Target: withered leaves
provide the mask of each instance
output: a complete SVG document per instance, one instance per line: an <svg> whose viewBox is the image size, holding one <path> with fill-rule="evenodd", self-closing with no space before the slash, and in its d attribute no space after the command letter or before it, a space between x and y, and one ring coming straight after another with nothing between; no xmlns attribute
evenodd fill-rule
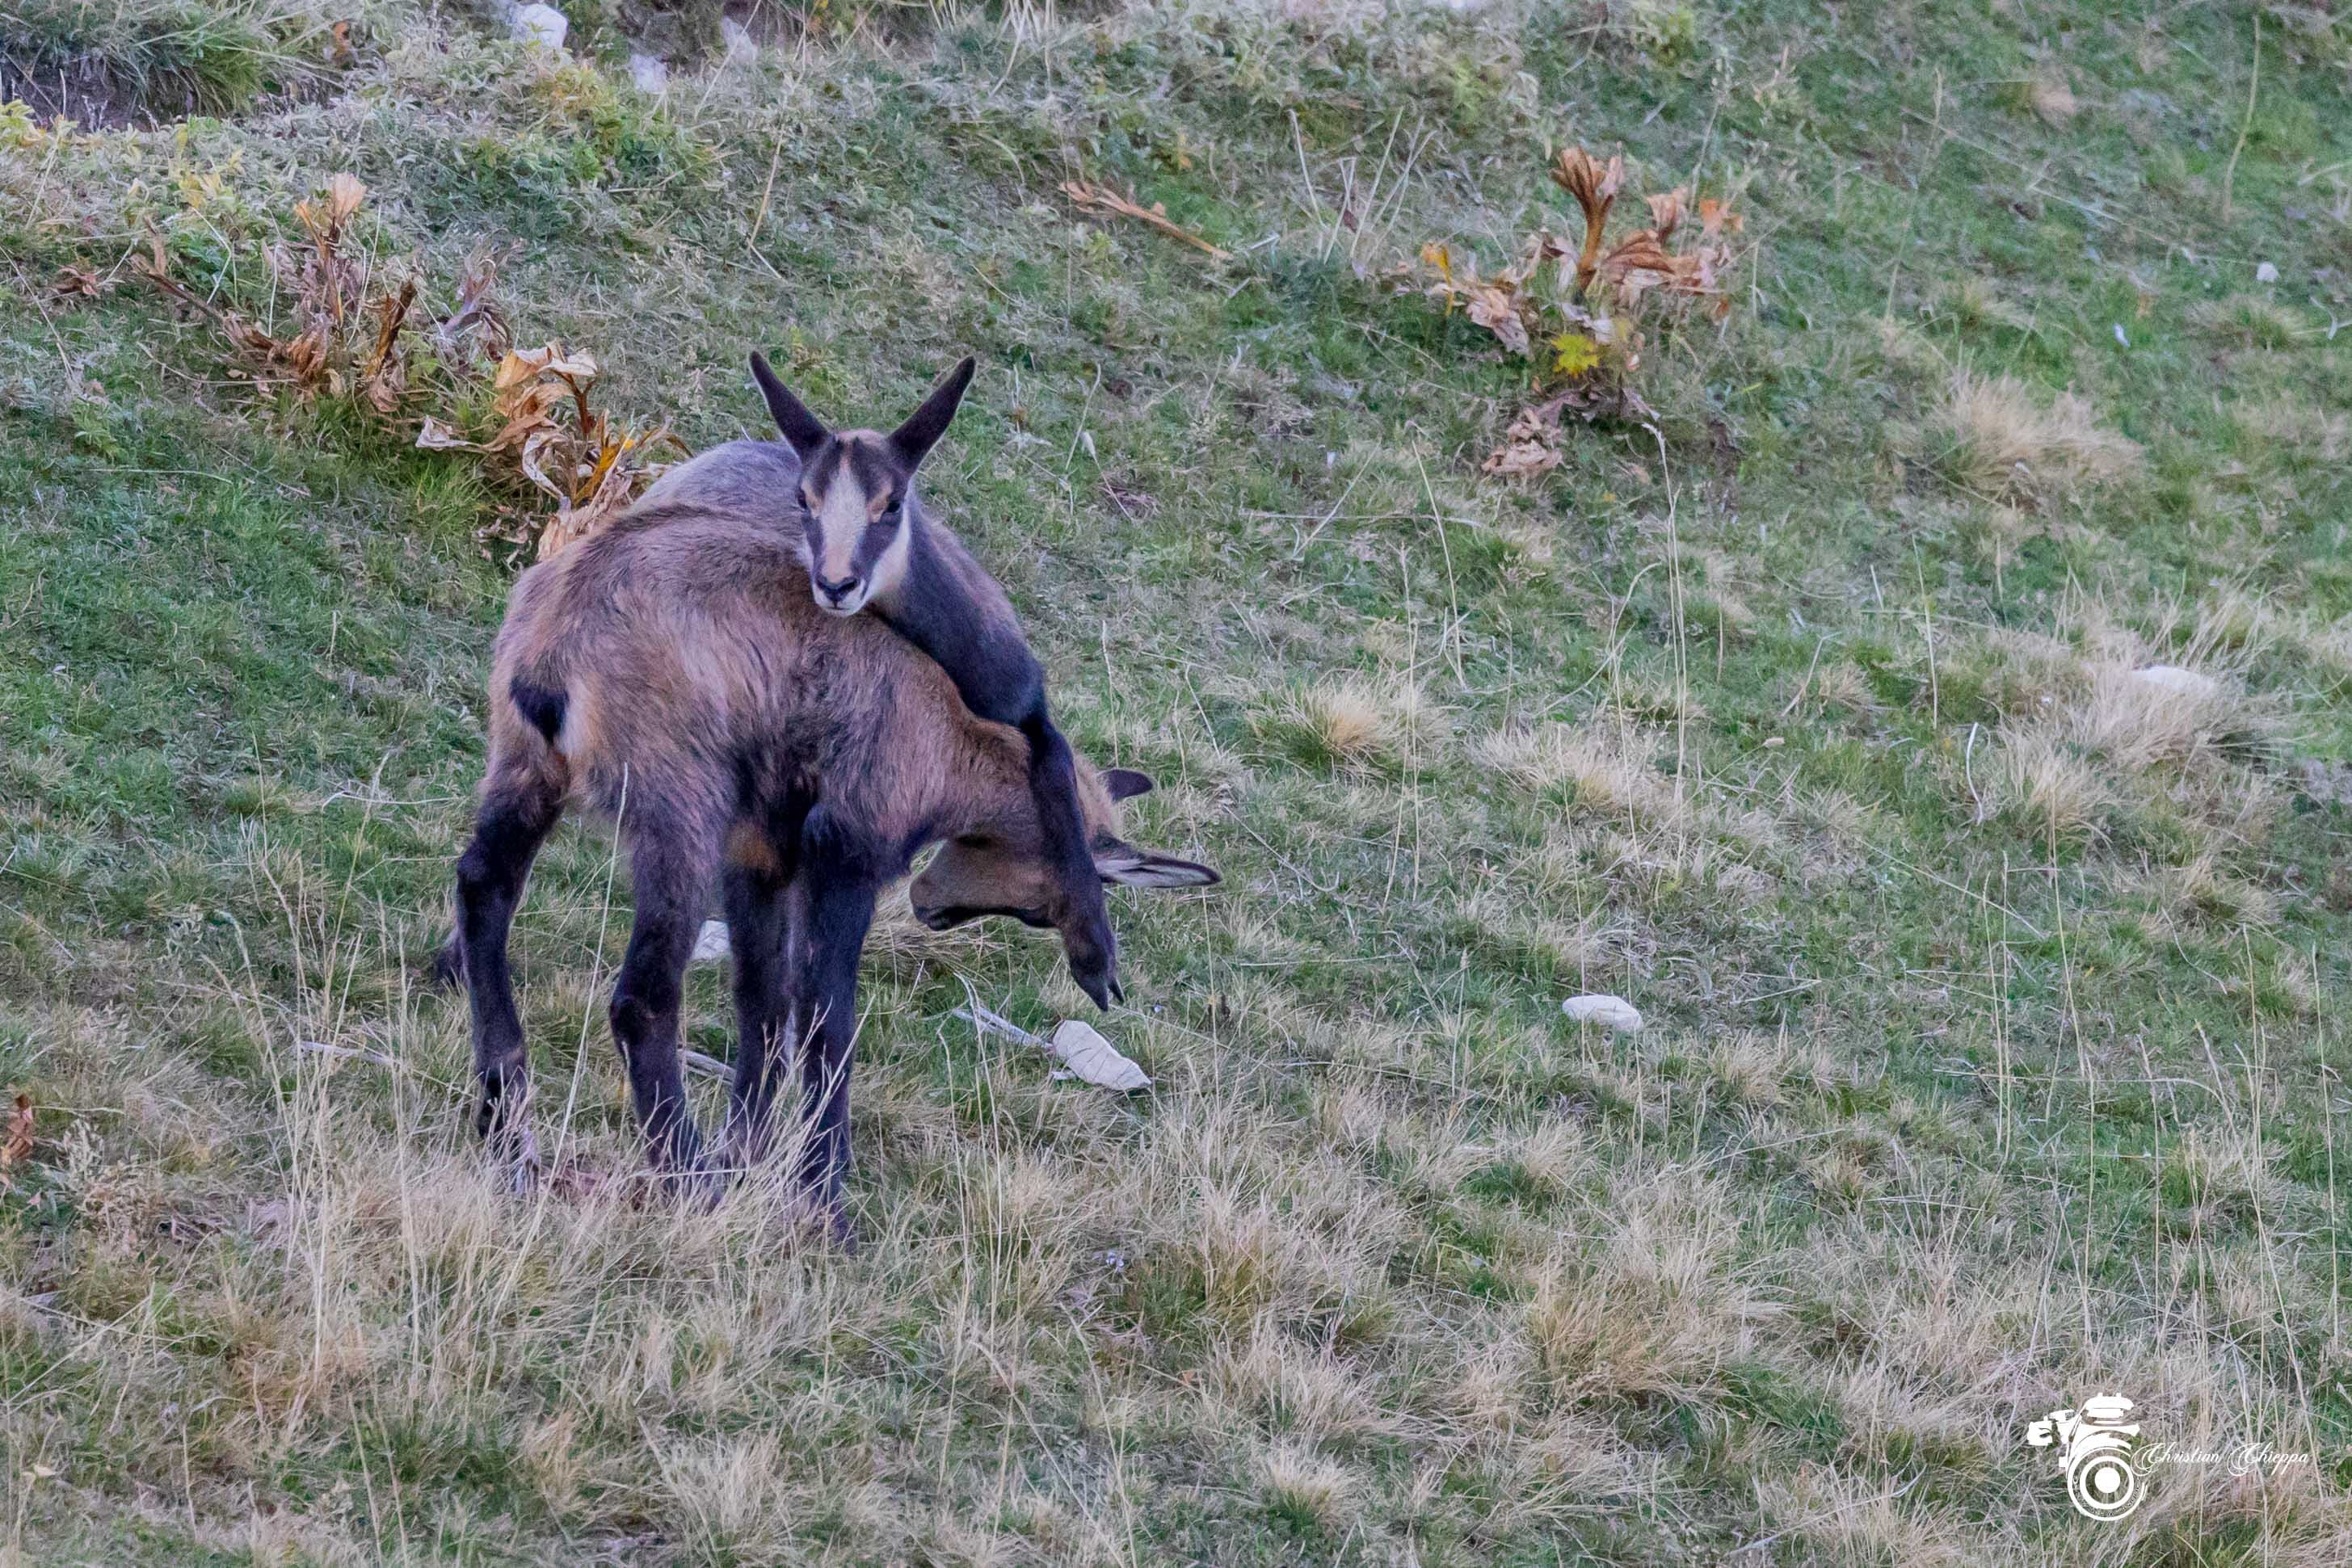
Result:
<svg viewBox="0 0 2352 1568"><path fill-rule="evenodd" d="M1649 332L1672 326L1693 303L1718 320L1731 307L1722 281L1736 255L1730 237L1740 232L1741 217L1717 198L1693 199L1685 186L1643 196L1648 225L1609 240L1607 226L1627 177L1622 153L1601 161L1580 145L1562 150L1548 169L1551 180L1575 201L1584 231L1573 253L1547 228L1528 235L1516 262L1482 277L1475 258L1434 241L1421 247L1418 265L1402 263L1388 275L1395 286L1418 291L1489 331L1509 354L1530 362L1541 394L1516 416L1482 470L1496 476L1532 478L1559 465L1562 416L1572 412L1586 420L1644 418L1653 412L1633 387Z"/></svg>
<svg viewBox="0 0 2352 1568"><path fill-rule="evenodd" d="M368 192L355 177L341 172L291 209L299 240L269 246L263 251L293 329L280 337L195 291L175 277L162 235L151 233L150 254L132 261L131 271L214 326L257 385L285 385L309 397L353 398L366 412L387 422L418 418L415 445L425 450L477 453L522 497L542 497L538 507L506 505L484 534L535 546L543 557L584 536L627 507L660 466L646 460L656 447L687 450L665 427L644 433L621 427L592 404L590 392L600 371L593 355L555 343L517 350L509 323L494 298L498 260L488 248L477 249L461 268L451 309L425 326L419 321L424 283L415 275L383 283L349 242ZM61 293L89 294L101 286L87 269L68 268L57 286ZM418 413L415 403L437 403L436 412Z"/></svg>

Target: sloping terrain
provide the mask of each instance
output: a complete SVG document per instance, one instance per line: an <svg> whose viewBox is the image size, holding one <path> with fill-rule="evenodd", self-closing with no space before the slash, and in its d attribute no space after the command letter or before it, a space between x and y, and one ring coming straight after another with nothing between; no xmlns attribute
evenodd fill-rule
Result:
<svg viewBox="0 0 2352 1568"><path fill-rule="evenodd" d="M530 52L470 13L368 0L352 14L241 10L268 59L179 120L93 131L0 110L0 1077L26 1101L0 1160L0 1519L13 1563L2332 1563L2352 1560L2352 1344L2345 1322L2352 564L2345 556L2352 401L2352 26L2323 7L1691 5L908 9L755 15L760 48L677 59L659 94L633 85L631 7L577 5L567 56ZM482 254L515 341L592 351L601 407L700 447L766 427L743 361L761 347L829 417L893 420L962 351L983 364L927 493L1013 591L1081 750L1157 776L1133 836L1223 870L1204 893L1115 895L1130 1002L1102 1027L1157 1080L1132 1099L1084 1088L957 1015L978 1002L1034 1030L1088 1011L1047 940L989 927L934 937L894 909L868 950L856 1107L863 1251L838 1255L757 1184L700 1215L646 1195L603 1012L629 907L607 836L567 828L541 859L515 941L553 1180L517 1199L471 1146L465 1009L422 981L480 762L481 678L535 494L472 453L415 448L422 416L485 417L486 390L419 373L388 412L255 367L140 267L280 335L289 293L262 260L335 174L362 184L348 248L439 319ZM1627 155L1633 189L1727 199L1741 219L1725 302L1654 331L1633 376L1654 417L1568 422L1548 475L1481 473L1543 375L1391 272L1436 242L1491 275L1575 210L1545 170L1569 144ZM2314 1456L2273 1469L2160 1466L2129 1520L2084 1521L2026 1424L2100 1392L2128 1396L2152 1440ZM1064 181L1114 186L1224 255L1071 203ZM693 977L689 1044L730 1051L724 972ZM1629 998L1647 1027L1616 1035L1561 1015L1586 990Z"/></svg>

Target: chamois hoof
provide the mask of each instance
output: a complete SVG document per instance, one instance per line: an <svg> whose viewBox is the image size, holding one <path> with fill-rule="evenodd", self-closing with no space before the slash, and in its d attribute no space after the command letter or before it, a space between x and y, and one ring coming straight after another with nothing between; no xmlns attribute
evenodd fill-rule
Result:
<svg viewBox="0 0 2352 1568"><path fill-rule="evenodd" d="M723 1200L730 1186L728 1173L718 1169L699 1167L692 1170L673 1173L668 1179L670 1189L681 1205L693 1213L709 1213L716 1210Z"/></svg>
<svg viewBox="0 0 2352 1568"><path fill-rule="evenodd" d="M715 1209L729 1190L729 1175L690 1133L679 1142L686 1146L672 1149L667 1157L657 1157L653 1163L653 1176L659 1190L690 1212L707 1213Z"/></svg>
<svg viewBox="0 0 2352 1568"><path fill-rule="evenodd" d="M466 971L463 949L457 935L454 932L436 951L428 967L429 979L436 988L445 989L455 988L464 985Z"/></svg>
<svg viewBox="0 0 2352 1568"><path fill-rule="evenodd" d="M507 1185L510 1195L520 1197L531 1196L537 1191L544 1173L534 1134L525 1130L517 1140L514 1152L508 1160Z"/></svg>

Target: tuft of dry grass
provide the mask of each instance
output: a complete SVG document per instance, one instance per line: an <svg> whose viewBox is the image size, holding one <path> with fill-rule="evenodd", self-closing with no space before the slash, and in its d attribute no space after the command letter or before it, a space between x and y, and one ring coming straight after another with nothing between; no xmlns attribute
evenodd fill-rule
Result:
<svg viewBox="0 0 2352 1568"><path fill-rule="evenodd" d="M2207 337L2236 348L2281 350L2293 348L2309 328L2296 313L2265 295L2238 294L2221 300L2200 304L2191 310L2191 320Z"/></svg>
<svg viewBox="0 0 2352 1568"><path fill-rule="evenodd" d="M2139 473L2143 455L2138 444L2102 425L2087 401L2066 392L2046 401L2021 382L2006 375L1985 376L1963 369L1954 376L1936 423L1944 444L1934 461L1955 486L1989 499L2051 504L2122 480Z"/></svg>
<svg viewBox="0 0 2352 1568"><path fill-rule="evenodd" d="M2133 625L2097 600L2072 601L2060 612L2065 637L2007 627L1963 642L1955 649L1956 663L1996 698L2005 712L1992 749L1979 752L1963 770L1977 821L2003 816L2063 839L2097 836L2111 811L2185 813L2216 837L2243 839L2246 821L2268 810L2268 789L2253 763L2275 747L2283 725L2275 704L2250 692L2242 672L2276 640L2271 610L2259 599L2224 589L2188 612L2177 604L2162 606L2151 621Z"/></svg>
<svg viewBox="0 0 2352 1568"><path fill-rule="evenodd" d="M1332 1534L1341 1527L1355 1500L1354 1477L1346 1468L1303 1445L1285 1443L1267 1449L1259 1461L1258 1473L1264 1504L1269 1512L1295 1527Z"/></svg>
<svg viewBox="0 0 2352 1568"><path fill-rule="evenodd" d="M1318 681L1285 695L1267 726L1293 757L1307 765L1360 773L1392 768L1409 759L1443 730L1443 717L1421 684L1402 677L1377 679L1351 674Z"/></svg>
<svg viewBox="0 0 2352 1568"><path fill-rule="evenodd" d="M1759 1330L1781 1310L1748 1276L1738 1260L1732 1204L1719 1186L1685 1180L1615 1191L1616 1208L1593 1217L1601 1230L1589 1256L1547 1269L1538 1279L1524 1318L1537 1377L1565 1400L1652 1396L1704 1399L1727 1364L1748 1353Z"/></svg>
<svg viewBox="0 0 2352 1568"><path fill-rule="evenodd" d="M2094 835L2111 796L2095 770L2063 737L2044 729L2027 728L2005 739L1989 758L1985 808L1992 814L2010 817L2031 825L2036 831L2064 840Z"/></svg>

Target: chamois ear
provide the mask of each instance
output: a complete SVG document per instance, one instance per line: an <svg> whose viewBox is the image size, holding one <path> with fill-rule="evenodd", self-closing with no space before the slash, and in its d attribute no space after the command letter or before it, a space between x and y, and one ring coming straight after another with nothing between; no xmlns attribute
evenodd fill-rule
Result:
<svg viewBox="0 0 2352 1568"><path fill-rule="evenodd" d="M751 354L751 367L774 422L798 456L807 462L821 446L830 434L824 424L785 387L759 351Z"/></svg>
<svg viewBox="0 0 2352 1568"><path fill-rule="evenodd" d="M1120 801L1150 792L1155 787L1153 779L1149 776L1137 770L1115 768L1103 770L1100 778L1113 801Z"/></svg>
<svg viewBox="0 0 2352 1568"><path fill-rule="evenodd" d="M1120 842L1115 847L1093 856L1098 874L1106 884L1156 888L1179 888L1214 885L1222 880L1220 874L1210 866L1169 856Z"/></svg>
<svg viewBox="0 0 2352 1568"><path fill-rule="evenodd" d="M967 356L948 376L908 419L891 434L888 442L909 470L918 466L947 429L975 371L975 360Z"/></svg>

